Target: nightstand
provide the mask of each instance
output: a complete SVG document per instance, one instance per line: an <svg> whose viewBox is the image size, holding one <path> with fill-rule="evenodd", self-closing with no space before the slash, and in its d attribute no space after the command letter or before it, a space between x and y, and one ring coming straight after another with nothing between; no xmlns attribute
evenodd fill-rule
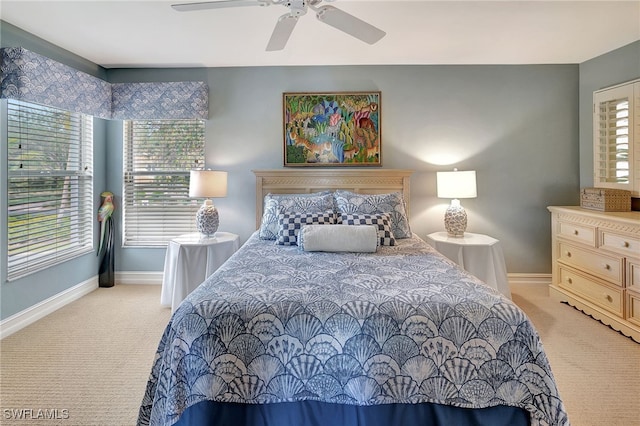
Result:
<svg viewBox="0 0 640 426"><path fill-rule="evenodd" d="M456 263L464 269L507 297L511 298L503 252L500 241L487 235L465 232L464 237L451 237L445 232L436 232L426 236L426 241L439 252Z"/></svg>
<svg viewBox="0 0 640 426"><path fill-rule="evenodd" d="M203 237L198 233L182 235L171 240L167 247L164 268L161 298L161 305L170 306L174 312L185 297L196 288L208 277L213 273L233 254L240 248L240 240L238 235L226 232L216 232L213 237Z"/></svg>

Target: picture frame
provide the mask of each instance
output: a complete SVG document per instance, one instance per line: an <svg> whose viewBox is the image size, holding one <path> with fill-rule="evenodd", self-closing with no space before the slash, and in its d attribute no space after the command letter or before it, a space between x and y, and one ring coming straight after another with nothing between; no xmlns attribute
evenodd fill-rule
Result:
<svg viewBox="0 0 640 426"><path fill-rule="evenodd" d="M283 92L283 150L285 167L324 167L361 166L382 166L381 119L381 91L365 92Z"/></svg>

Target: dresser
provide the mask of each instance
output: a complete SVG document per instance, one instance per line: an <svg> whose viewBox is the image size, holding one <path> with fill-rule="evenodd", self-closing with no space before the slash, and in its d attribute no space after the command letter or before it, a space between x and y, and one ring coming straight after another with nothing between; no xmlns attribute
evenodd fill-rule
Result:
<svg viewBox="0 0 640 426"><path fill-rule="evenodd" d="M640 343L640 212L602 212L584 209L576 206L560 207L550 205L552 233L552 257L553 261L552 280L550 287L550 296L556 300L566 302L628 336Z"/></svg>

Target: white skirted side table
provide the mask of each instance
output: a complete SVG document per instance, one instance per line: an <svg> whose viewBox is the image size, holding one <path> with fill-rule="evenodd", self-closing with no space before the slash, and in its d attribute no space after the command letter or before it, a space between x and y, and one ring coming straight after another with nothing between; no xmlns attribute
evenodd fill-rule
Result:
<svg viewBox="0 0 640 426"><path fill-rule="evenodd" d="M499 240L483 234L465 232L464 237L451 237L445 232L436 232L426 236L426 241L439 252L457 264L470 273L483 281L488 285L496 289L509 298L511 297L503 251Z"/></svg>
<svg viewBox="0 0 640 426"><path fill-rule="evenodd" d="M174 312L185 297L202 283L208 277L214 272L233 254L240 248L240 240L238 235L226 232L216 232L214 236L207 238L198 233L182 235L171 240L167 246L161 295L161 305L171 307Z"/></svg>

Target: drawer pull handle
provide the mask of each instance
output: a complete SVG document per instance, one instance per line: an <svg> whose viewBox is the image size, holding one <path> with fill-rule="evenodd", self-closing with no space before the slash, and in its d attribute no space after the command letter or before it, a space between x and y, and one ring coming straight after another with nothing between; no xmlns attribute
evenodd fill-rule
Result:
<svg viewBox="0 0 640 426"><path fill-rule="evenodd" d="M574 230L573 234L574 232L574 236L575 234L576 236L580 233L579 232L578 230Z"/></svg>
<svg viewBox="0 0 640 426"><path fill-rule="evenodd" d="M609 302L613 302L613 298L609 295L608 294L604 294L604 298Z"/></svg>
<svg viewBox="0 0 640 426"><path fill-rule="evenodd" d="M628 248L630 247L630 243L626 241L622 244L624 248Z"/></svg>
<svg viewBox="0 0 640 426"><path fill-rule="evenodd" d="M566 254L567 257L571 257L572 255L570 251L567 251Z"/></svg>
<svg viewBox="0 0 640 426"><path fill-rule="evenodd" d="M604 264L602 265L604 269L609 270L611 270L611 266L608 264Z"/></svg>
<svg viewBox="0 0 640 426"><path fill-rule="evenodd" d="M572 284L573 282L572 278L567 278L566 280L568 284Z"/></svg>

